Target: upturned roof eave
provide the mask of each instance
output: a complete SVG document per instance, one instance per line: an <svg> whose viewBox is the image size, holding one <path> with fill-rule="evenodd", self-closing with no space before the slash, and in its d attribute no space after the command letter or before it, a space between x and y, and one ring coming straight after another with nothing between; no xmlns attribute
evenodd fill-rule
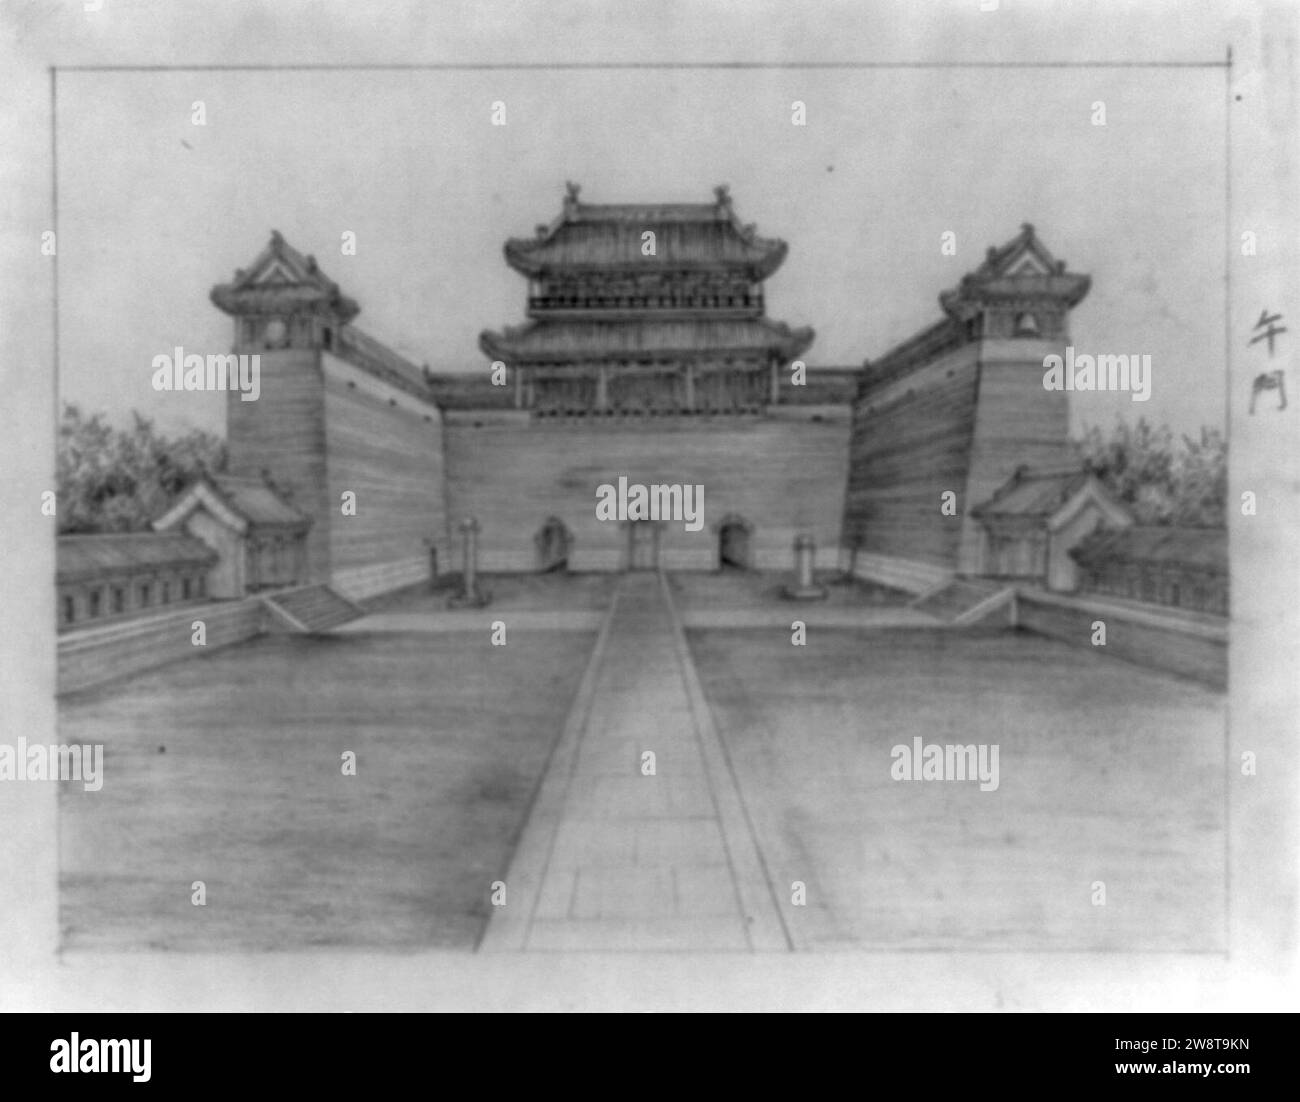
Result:
<svg viewBox="0 0 1300 1102"><path fill-rule="evenodd" d="M520 342L495 331L485 330L479 335L479 349L491 359L510 364L554 366L572 362L649 359L704 359L729 356L737 357L779 353L784 358L797 358L810 347L815 339L815 332L810 328L802 328L785 334L773 333L773 339L767 345L741 345L706 348L692 347L618 350L613 353L596 348L569 348L543 353L527 350Z"/></svg>
<svg viewBox="0 0 1300 1102"><path fill-rule="evenodd" d="M597 260L559 263L537 254L552 244L553 234L545 238L509 238L503 248L504 257L509 267L527 277L535 277L551 272L563 271L574 272L645 271L648 267L666 270L748 270L757 281L767 279L779 269L788 254L788 244L780 239L755 239L744 244L751 255L733 258L668 260L657 257L626 260Z"/></svg>

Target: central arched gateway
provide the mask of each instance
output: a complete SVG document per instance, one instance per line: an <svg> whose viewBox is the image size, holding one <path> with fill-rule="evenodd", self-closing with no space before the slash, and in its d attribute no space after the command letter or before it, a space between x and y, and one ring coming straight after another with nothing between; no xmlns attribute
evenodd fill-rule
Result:
<svg viewBox="0 0 1300 1102"><path fill-rule="evenodd" d="M659 566L659 552L661 523L653 521L628 521L626 525L628 543L627 547L626 570L657 570Z"/></svg>

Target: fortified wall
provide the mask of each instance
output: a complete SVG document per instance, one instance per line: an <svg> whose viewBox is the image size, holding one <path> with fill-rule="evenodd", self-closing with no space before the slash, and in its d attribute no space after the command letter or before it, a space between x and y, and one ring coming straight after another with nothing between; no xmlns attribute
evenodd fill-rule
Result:
<svg viewBox="0 0 1300 1102"><path fill-rule="evenodd" d="M432 548L445 563L451 551L443 481L443 418L422 370L350 324L360 309L307 257L276 233L249 269L237 272L234 281L212 288L211 301L234 318L234 352L261 356L261 393L257 401L244 402L234 390L228 396L227 429L230 474L259 478L265 471L312 524L307 536L307 581L332 583L356 597L428 576Z"/></svg>
<svg viewBox="0 0 1300 1102"><path fill-rule="evenodd" d="M702 531L688 533L680 521L661 522L658 533L658 564L665 569L711 570L719 567L724 526L738 524L748 531L748 546L737 565L765 568L789 568L793 537L800 531L815 535L823 565L836 565L845 483L849 408L842 405L775 407L763 415L619 417L615 418L536 417L526 412L481 410L446 412L447 500L453 517L473 514L480 522L481 567L486 570L530 571L544 565L537 536L548 519L556 516L573 535L568 567L574 570L624 570L630 565L632 536L624 525L596 519L596 488L626 475L630 483L704 485Z"/></svg>

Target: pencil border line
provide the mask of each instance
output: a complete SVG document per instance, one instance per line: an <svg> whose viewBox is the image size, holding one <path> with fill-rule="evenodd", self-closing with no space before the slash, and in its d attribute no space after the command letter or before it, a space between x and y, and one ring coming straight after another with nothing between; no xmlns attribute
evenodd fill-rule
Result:
<svg viewBox="0 0 1300 1102"><path fill-rule="evenodd" d="M1009 61L929 62L925 61L761 62L744 61L684 62L521 62L343 63L135 65L50 65L51 187L52 225L55 238L52 272L54 439L57 466L58 431L61 418L60 393L61 362L59 342L57 80L59 73L280 72L580 72L657 71L742 71L1001 70L1224 70L1225 235L1224 280L1224 439L1227 461L1231 465L1231 266L1233 238L1231 192L1232 164L1231 129L1233 53L1228 43L1224 60L1160 61ZM1222 950L1181 949L1167 952L1232 958L1231 861L1231 688L1230 645L1224 662L1229 663L1224 706L1224 946ZM1001 951L1035 955L1055 952L1088 953L1140 953L1144 950L1089 948L1061 950L1032 948ZM55 861L56 906L61 910L61 862ZM1231 541L1225 502L1225 528L1228 532L1229 584L1231 588ZM65 949L61 933L57 931L55 958L62 959ZM62 851L58 841L61 819L56 805L56 855ZM942 953L970 952L960 948L937 948L924 951ZM59 708L57 689L54 698L57 733ZM898 952L907 950L866 949L853 951ZM481 935L469 955L477 954ZM1233 621L1229 613L1229 640ZM57 551L57 530L52 537Z"/></svg>

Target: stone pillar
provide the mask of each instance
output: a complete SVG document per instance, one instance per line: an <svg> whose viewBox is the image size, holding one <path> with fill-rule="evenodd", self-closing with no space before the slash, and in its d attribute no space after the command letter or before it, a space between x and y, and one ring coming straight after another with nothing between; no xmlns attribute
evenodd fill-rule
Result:
<svg viewBox="0 0 1300 1102"><path fill-rule="evenodd" d="M482 607L490 601L490 595L480 587L477 576L478 531L479 527L477 520L472 516L464 519L460 525L463 536L463 574L461 590L450 598L449 603L450 607Z"/></svg>
<svg viewBox="0 0 1300 1102"><path fill-rule="evenodd" d="M477 544L478 524L475 517L468 517L463 521L461 526L463 535L463 585L466 595L475 593L477 586Z"/></svg>
<svg viewBox="0 0 1300 1102"><path fill-rule="evenodd" d="M770 402L775 405L779 402L780 396L780 362L774 357L771 362L770 375Z"/></svg>
<svg viewBox="0 0 1300 1102"><path fill-rule="evenodd" d="M685 377L685 408L692 411L696 408L695 399L694 377L695 367L693 362L688 362L684 365Z"/></svg>
<svg viewBox="0 0 1300 1102"><path fill-rule="evenodd" d="M608 408L607 366L603 362L597 366L596 394L596 409L603 411Z"/></svg>
<svg viewBox="0 0 1300 1102"><path fill-rule="evenodd" d="M514 404L516 409L522 408L523 404L523 376L520 368L517 364L514 368L515 384Z"/></svg>
<svg viewBox="0 0 1300 1102"><path fill-rule="evenodd" d="M429 553L430 581L430 590L435 592L438 588L439 578L437 551L435 543L430 538L424 541Z"/></svg>
<svg viewBox="0 0 1300 1102"><path fill-rule="evenodd" d="M816 583L815 576L815 539L810 535L801 532L794 540L795 578L793 584L786 586L783 591L784 596L790 599L804 600L825 599L828 592L825 587Z"/></svg>

